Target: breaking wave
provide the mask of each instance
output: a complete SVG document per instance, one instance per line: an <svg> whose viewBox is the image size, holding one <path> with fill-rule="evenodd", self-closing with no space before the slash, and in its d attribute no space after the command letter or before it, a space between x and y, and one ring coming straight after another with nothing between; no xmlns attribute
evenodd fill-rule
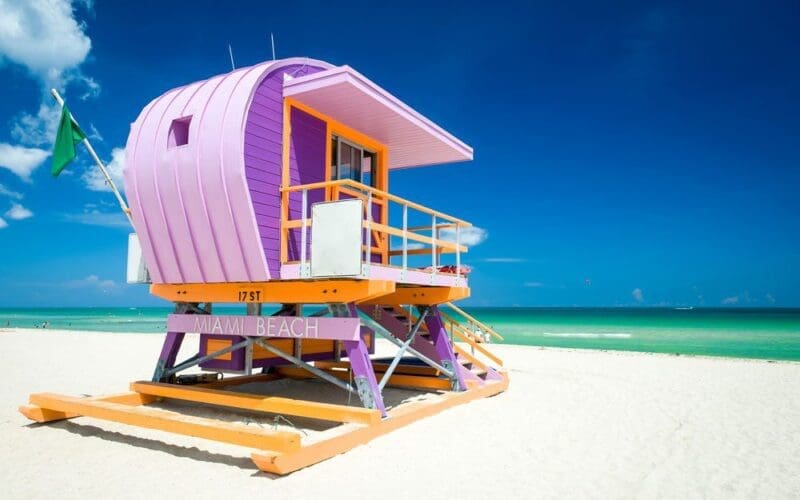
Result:
<svg viewBox="0 0 800 500"><path fill-rule="evenodd" d="M631 338L632 335L628 333L601 333L579 332L563 332L556 333L548 332L544 332L543 336L556 337L579 338L619 338L624 339Z"/></svg>

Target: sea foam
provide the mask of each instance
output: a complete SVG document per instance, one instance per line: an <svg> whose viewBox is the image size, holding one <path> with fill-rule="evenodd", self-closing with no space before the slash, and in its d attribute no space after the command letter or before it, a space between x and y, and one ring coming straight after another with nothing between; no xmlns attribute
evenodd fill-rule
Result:
<svg viewBox="0 0 800 500"><path fill-rule="evenodd" d="M544 332L543 336L558 337L583 338L625 338L623 339L631 338L632 335L628 333L601 333L579 332L562 332L556 333L548 332Z"/></svg>

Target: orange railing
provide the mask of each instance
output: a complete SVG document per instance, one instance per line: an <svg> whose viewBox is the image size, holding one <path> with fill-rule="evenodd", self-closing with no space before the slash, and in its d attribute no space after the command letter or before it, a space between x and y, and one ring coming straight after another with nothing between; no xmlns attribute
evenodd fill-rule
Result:
<svg viewBox="0 0 800 500"><path fill-rule="evenodd" d="M461 229L472 225L467 222L384 191L350 180L337 180L285 187L281 189L281 228L280 255L282 263L298 262L304 265L306 261L306 243L312 222L308 210L308 193L315 190L323 190L325 202L357 197L364 202L364 218L362 223L365 230L365 241L362 246L365 255L364 262L373 263L373 255L380 255L380 263L390 265L392 257L402 257L402 269L408 269L408 255L431 254L431 272L437 272L441 254L455 253L455 274L461 274L461 254L469 249L460 243ZM291 230L300 230L300 259L290 261L288 247ZM402 227L395 227L388 224L389 205L393 203L402 209ZM409 209L431 218L431 225L408 227ZM300 196L301 215L299 219L292 219L289 210L291 196ZM455 234L453 239L442 239L440 233L444 229L449 229ZM401 238L402 244L396 248L391 248L391 237ZM374 206L379 207L379 220L374 220Z"/></svg>

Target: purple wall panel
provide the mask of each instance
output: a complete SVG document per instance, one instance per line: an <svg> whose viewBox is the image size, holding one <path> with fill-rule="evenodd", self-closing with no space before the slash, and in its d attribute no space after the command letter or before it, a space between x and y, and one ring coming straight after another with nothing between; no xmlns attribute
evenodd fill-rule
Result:
<svg viewBox="0 0 800 500"><path fill-rule="evenodd" d="M299 184L307 184L325 181L326 127L323 121L297 109L292 109L291 116L290 167L291 172L297 175ZM301 238L300 231L290 231L288 260L300 260L299 246ZM313 203L324 200L324 192L320 189L308 191L308 209L307 216L311 217L310 208ZM290 213L295 212L302 218L301 193L296 193L290 200ZM307 236L307 247L310 245L310 230ZM310 248L307 248L307 259L310 256Z"/></svg>
<svg viewBox="0 0 800 500"><path fill-rule="evenodd" d="M298 64L282 67L267 75L258 86L252 98L247 114L244 139L245 171L249 189L252 199L261 241L263 245L269 271L272 276L278 276L280 268L279 255L279 233L278 229L280 196L282 127L283 119L283 75L302 76L323 70L323 68ZM312 156L318 153L313 146L306 152L304 144L296 158L292 160L290 177L293 184L300 182L314 182L303 180L309 176L315 177L314 173L299 175L298 166L310 161ZM309 135L308 127L312 129L318 124L308 123L301 117L303 137ZM324 129L323 127L322 144L322 160L320 164L324 176ZM297 213L299 213L299 196L298 201Z"/></svg>

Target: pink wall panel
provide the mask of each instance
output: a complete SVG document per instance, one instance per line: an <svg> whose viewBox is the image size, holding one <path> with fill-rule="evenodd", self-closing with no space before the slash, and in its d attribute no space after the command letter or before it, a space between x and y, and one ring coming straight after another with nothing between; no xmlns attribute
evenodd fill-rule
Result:
<svg viewBox="0 0 800 500"><path fill-rule="evenodd" d="M272 201L279 193L280 160L281 116L270 112L276 99L282 101L282 68L330 68L328 64L306 58L267 62L172 90L150 102L132 125L126 148L125 188L144 255L154 283L186 283L263 281L277 275L278 270L269 268L266 261L276 262L277 255L270 239L276 237L277 205ZM185 145L170 144L170 128L175 120L189 118L188 141ZM253 126L250 135L244 132L250 122Z"/></svg>

